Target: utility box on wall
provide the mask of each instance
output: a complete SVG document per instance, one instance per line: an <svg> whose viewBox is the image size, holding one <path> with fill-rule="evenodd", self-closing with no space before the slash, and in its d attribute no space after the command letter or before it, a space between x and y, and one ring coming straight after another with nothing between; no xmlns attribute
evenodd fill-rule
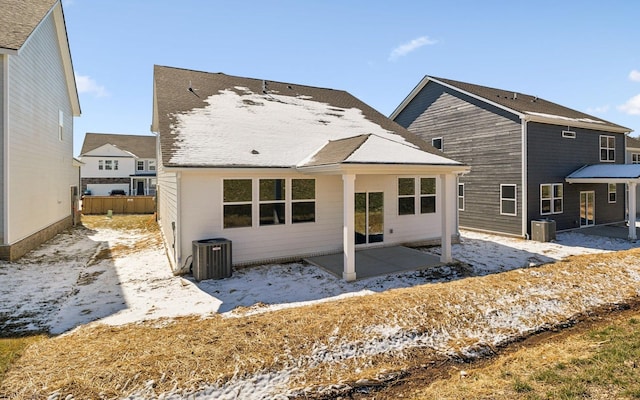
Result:
<svg viewBox="0 0 640 400"><path fill-rule="evenodd" d="M198 240L192 242L192 272L196 281L211 279L221 279L231 277L232 273L232 244L230 240L222 238L215 238L211 239Z"/></svg>
<svg viewBox="0 0 640 400"><path fill-rule="evenodd" d="M556 222L553 220L546 219L542 220L533 220L531 223L531 230L532 234L531 239L536 241L543 242L548 242L556 239Z"/></svg>

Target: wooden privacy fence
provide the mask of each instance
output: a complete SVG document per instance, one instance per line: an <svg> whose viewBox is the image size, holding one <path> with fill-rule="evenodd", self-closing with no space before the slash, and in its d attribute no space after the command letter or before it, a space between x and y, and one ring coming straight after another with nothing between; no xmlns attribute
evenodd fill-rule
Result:
<svg viewBox="0 0 640 400"><path fill-rule="evenodd" d="M85 196L82 200L82 213L86 215L91 214L107 214L110 209L113 214L152 214L156 211L155 196Z"/></svg>

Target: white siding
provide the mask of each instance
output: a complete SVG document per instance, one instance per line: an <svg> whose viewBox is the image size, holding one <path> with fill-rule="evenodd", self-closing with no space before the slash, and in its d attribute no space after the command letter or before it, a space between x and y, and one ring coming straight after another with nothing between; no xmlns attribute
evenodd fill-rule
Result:
<svg viewBox="0 0 640 400"><path fill-rule="evenodd" d="M175 259L174 242L176 239L172 227L172 223L177 224L177 173L164 172L158 176L158 190L157 197L158 221L165 241L169 259L172 263L173 272L179 272L179 267L176 267L177 260Z"/></svg>
<svg viewBox="0 0 640 400"><path fill-rule="evenodd" d="M129 178L131 174L135 174L135 160L129 156L129 158L100 156L96 157L92 156L85 156L80 159L84 163L81 167L81 178ZM99 170L98 165L100 160L118 160L118 170Z"/></svg>
<svg viewBox="0 0 640 400"><path fill-rule="evenodd" d="M6 122L5 119L5 111L7 94L5 93L7 88L5 83L6 71L5 65L7 61L7 56L0 53L0 243L5 243L4 238L4 219L5 205L4 207L5 196L1 194L5 193L4 174L4 161L3 157L4 153L4 139Z"/></svg>
<svg viewBox="0 0 640 400"><path fill-rule="evenodd" d="M17 55L9 55L8 68L8 115L9 119L8 132L8 159L9 177L6 187L8 199L8 230L4 243L13 243L69 216L71 207L70 186L77 184L77 171L72 167L73 144L73 117L53 16L49 15L40 25ZM62 140L58 136L59 116L60 111L64 114Z"/></svg>
<svg viewBox="0 0 640 400"><path fill-rule="evenodd" d="M212 172L196 171L182 172L180 182L181 193L180 206L181 244L179 261L174 271L188 270L193 240L223 237L231 240L233 244L233 264L243 264L341 251L343 242L342 233L343 212L342 201L342 176L313 176L298 174L294 172L275 172L267 170L259 173L244 173L240 169L221 176ZM316 223L310 223L261 226L254 220L254 227L224 229L222 217L222 181L227 179L294 178L314 178L316 182ZM356 191L384 191L385 215L385 235L383 245L406 243L440 238L441 209L433 214L419 214L412 216L398 216L397 205L397 176L357 175L356 180ZM163 215L175 202L174 184L168 191L163 180L159 180L160 188L160 214L163 221L165 235L171 248L170 221ZM450 205L449 220L452 232L456 232L456 186L447 193ZM258 194L254 191L254 210Z"/></svg>
<svg viewBox="0 0 640 400"><path fill-rule="evenodd" d="M87 188L91 193L92 196L109 196L113 190L124 190L125 194L130 194L130 189L129 184L87 184Z"/></svg>

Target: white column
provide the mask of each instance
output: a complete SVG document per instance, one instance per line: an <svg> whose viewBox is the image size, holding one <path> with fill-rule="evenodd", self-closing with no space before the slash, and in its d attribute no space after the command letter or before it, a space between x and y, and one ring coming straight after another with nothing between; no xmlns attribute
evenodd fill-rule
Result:
<svg viewBox="0 0 640 400"><path fill-rule="evenodd" d="M347 174L342 176L343 180L343 253L344 257L343 264L343 279L349 282L356 280L355 261L355 203L354 199L355 187L355 174Z"/></svg>
<svg viewBox="0 0 640 400"><path fill-rule="evenodd" d="M439 208L441 215L441 254L440 261L443 263L448 263L452 262L451 243L451 234L452 236L451 222L449 217L452 201L449 197L453 181L455 176L451 174L440 174L439 185L437 189L438 208Z"/></svg>
<svg viewBox="0 0 640 400"><path fill-rule="evenodd" d="M636 190L637 182L628 182L628 196L629 200L628 209L629 217L628 215L629 232L628 239L634 241L637 239L636 230Z"/></svg>

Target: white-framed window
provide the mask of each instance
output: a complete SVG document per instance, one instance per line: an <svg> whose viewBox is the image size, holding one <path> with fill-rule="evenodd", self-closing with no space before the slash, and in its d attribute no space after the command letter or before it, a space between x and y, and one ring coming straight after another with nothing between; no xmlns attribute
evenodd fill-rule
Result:
<svg viewBox="0 0 640 400"><path fill-rule="evenodd" d="M617 185L614 183L609 183L608 186L608 202L611 203L616 203L617 199Z"/></svg>
<svg viewBox="0 0 640 400"><path fill-rule="evenodd" d="M155 171L156 169L156 161L154 160L149 160L148 163L148 167L149 171Z"/></svg>
<svg viewBox="0 0 640 400"><path fill-rule="evenodd" d="M64 112L61 110L59 110L59 114L58 133L58 137L59 141L62 141L63 139L64 127Z"/></svg>
<svg viewBox="0 0 640 400"><path fill-rule="evenodd" d="M98 169L100 170L104 170L104 160L100 159L99 161L98 159Z"/></svg>
<svg viewBox="0 0 640 400"><path fill-rule="evenodd" d="M600 162L615 162L615 137L606 135L600 135Z"/></svg>
<svg viewBox="0 0 640 400"><path fill-rule="evenodd" d="M139 171L144 171L145 169L144 165L144 161L138 160L136 163L136 170Z"/></svg>
<svg viewBox="0 0 640 400"><path fill-rule="evenodd" d="M253 201L252 194L252 179L225 179L223 182L223 227L227 228L252 227L252 205Z"/></svg>
<svg viewBox="0 0 640 400"><path fill-rule="evenodd" d="M286 200L285 196L286 188L286 183L285 179L259 179L259 226L285 224L286 208Z"/></svg>
<svg viewBox="0 0 640 400"><path fill-rule="evenodd" d="M113 160L105 160L105 170L113 170Z"/></svg>
<svg viewBox="0 0 640 400"><path fill-rule="evenodd" d="M575 139L576 137L576 133L575 131L563 130L562 133L562 137L565 138L570 138Z"/></svg>
<svg viewBox="0 0 640 400"><path fill-rule="evenodd" d="M502 215L517 216L517 199L516 192L517 192L515 184L500 184L500 214Z"/></svg>
<svg viewBox="0 0 640 400"><path fill-rule="evenodd" d="M465 188L464 183L459 183L458 186L458 210L460 211L464 211L465 207Z"/></svg>
<svg viewBox="0 0 640 400"><path fill-rule="evenodd" d="M316 196L315 179L291 179L291 197L292 223L300 223L315 222L316 218Z"/></svg>
<svg viewBox="0 0 640 400"><path fill-rule="evenodd" d="M442 137L432 138L432 146L439 150L443 151L443 139Z"/></svg>
<svg viewBox="0 0 640 400"><path fill-rule="evenodd" d="M540 214L543 215L563 213L563 183L558 183L554 184L540 184Z"/></svg>
<svg viewBox="0 0 640 400"><path fill-rule="evenodd" d="M640 164L640 153L632 153L632 164Z"/></svg>
<svg viewBox="0 0 640 400"><path fill-rule="evenodd" d="M112 169L117 170L119 169L118 166L119 163L118 160L113 160L113 166L114 168Z"/></svg>
<svg viewBox="0 0 640 400"><path fill-rule="evenodd" d="M418 179L411 177L404 178L398 178L398 215L415 215L418 206L421 214L436 213L436 178L423 177ZM419 200L419 206L417 203Z"/></svg>

